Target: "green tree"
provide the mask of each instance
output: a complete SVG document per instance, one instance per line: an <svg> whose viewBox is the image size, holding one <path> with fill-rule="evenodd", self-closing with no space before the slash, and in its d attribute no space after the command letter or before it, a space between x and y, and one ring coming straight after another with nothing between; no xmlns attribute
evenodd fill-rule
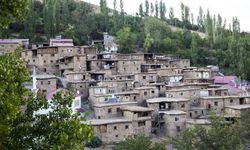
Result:
<svg viewBox="0 0 250 150"><path fill-rule="evenodd" d="M182 21L185 21L185 6L182 2L180 8L181 6L181 17Z"/></svg>
<svg viewBox="0 0 250 150"><path fill-rule="evenodd" d="M136 41L136 35L133 33L129 27L124 27L124 28L118 31L117 35L116 40L118 44L119 52L122 53L132 53L134 50L135 45Z"/></svg>
<svg viewBox="0 0 250 150"><path fill-rule="evenodd" d="M13 129L12 124L17 117L20 112L20 108L24 103L23 95L24 96L28 94L28 90L23 87L22 83L30 81L29 74L27 70L24 61L20 60L21 49L19 49L16 53L12 53L4 55L5 56L0 56L0 80L2 84L0 84L0 98L1 96L0 103L0 149L4 149L9 148L5 146L12 142L12 139L9 138L11 133Z"/></svg>
<svg viewBox="0 0 250 150"><path fill-rule="evenodd" d="M151 12L150 10L151 13L151 16L153 16L154 12L154 7L153 3L150 3L151 8L150 6L151 10L150 8Z"/></svg>
<svg viewBox="0 0 250 150"><path fill-rule="evenodd" d="M156 0L155 3L155 16L157 19L159 15L159 11L158 0Z"/></svg>
<svg viewBox="0 0 250 150"><path fill-rule="evenodd" d="M135 138L131 137L126 138L126 140L118 143L118 144L113 147L113 150L165 150L165 146L160 144L152 144L152 141L151 143L150 138L143 135L139 135L135 137L133 137Z"/></svg>
<svg viewBox="0 0 250 150"><path fill-rule="evenodd" d="M145 16L149 16L149 4L148 0L145 0Z"/></svg>
<svg viewBox="0 0 250 150"><path fill-rule="evenodd" d="M150 52L149 51L152 46L154 42L154 39L150 36L149 32L146 36L144 43L144 45L143 45L146 52Z"/></svg>
<svg viewBox="0 0 250 150"><path fill-rule="evenodd" d="M170 7L169 14L170 23L171 25L175 25L174 20L174 11L173 7Z"/></svg>
<svg viewBox="0 0 250 150"><path fill-rule="evenodd" d="M71 115L71 111L70 107L73 100L73 92L65 93L59 92L55 94L50 104L44 96L40 97L40 96L35 97L30 91L23 86L24 83L30 81L30 77L24 61L20 57L21 49L16 52L4 55L5 56L0 56L0 79L4 84L0 84L0 94L1 98L0 103L0 118L1 116L0 125L0 149L73 149L82 149L84 146L84 142L90 140L93 135L92 126L85 123L85 117L80 117L79 114ZM37 114L36 112L41 109L46 109L50 107L53 110L46 114Z"/></svg>
<svg viewBox="0 0 250 150"><path fill-rule="evenodd" d="M18 20L22 20L24 17L25 12L27 7L28 2L27 0L11 1L4 0L0 2L0 27L2 27L7 28L9 24Z"/></svg>
<svg viewBox="0 0 250 150"><path fill-rule="evenodd" d="M144 17L143 9L143 5L141 3L139 6L139 13L140 17Z"/></svg>
<svg viewBox="0 0 250 150"><path fill-rule="evenodd" d="M242 149L241 136L242 129L238 123L226 122L223 117L213 115L211 116L210 117L211 123L210 128L207 129L207 128L199 126L195 126L192 128L188 128L183 131L179 137L173 140L173 143L175 147L179 150L191 150L195 149L200 150L205 150L203 149L212 150L216 149L219 150L231 150Z"/></svg>

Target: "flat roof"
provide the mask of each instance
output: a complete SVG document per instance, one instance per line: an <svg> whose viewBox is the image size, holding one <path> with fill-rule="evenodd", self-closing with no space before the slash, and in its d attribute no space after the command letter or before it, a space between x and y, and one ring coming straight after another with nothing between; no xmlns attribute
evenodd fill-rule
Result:
<svg viewBox="0 0 250 150"><path fill-rule="evenodd" d="M227 108L235 109L239 110L246 109L250 109L250 104L245 104L243 105L238 105L224 106Z"/></svg>
<svg viewBox="0 0 250 150"><path fill-rule="evenodd" d="M37 74L34 76L38 79L45 79L56 78L56 76L55 75L45 74ZM31 75L32 78L34 75Z"/></svg>
<svg viewBox="0 0 250 150"><path fill-rule="evenodd" d="M97 94L93 96L98 97L107 96L118 95L122 95L135 94L139 94L139 92L131 91L127 91L129 92L121 92L109 94Z"/></svg>
<svg viewBox="0 0 250 150"><path fill-rule="evenodd" d="M165 91L167 92L172 92L185 91L197 90L201 90L198 88L181 88L179 89L173 89Z"/></svg>
<svg viewBox="0 0 250 150"><path fill-rule="evenodd" d="M172 110L168 111L159 111L159 113L170 115L185 115L186 113L186 112L178 110Z"/></svg>
<svg viewBox="0 0 250 150"><path fill-rule="evenodd" d="M138 103L136 102L115 102L111 103L104 103L94 104L94 107L102 107L111 106L124 105L133 105Z"/></svg>
<svg viewBox="0 0 250 150"><path fill-rule="evenodd" d="M126 110L134 112L144 112L153 111L153 109L151 108L139 106L125 106L121 107L121 110Z"/></svg>
<svg viewBox="0 0 250 150"><path fill-rule="evenodd" d="M142 86L144 87L139 87L135 88L135 90L139 90L150 89L155 89L157 87L153 86Z"/></svg>
<svg viewBox="0 0 250 150"><path fill-rule="evenodd" d="M200 98L206 100L209 99L217 99L230 98L250 98L250 96L208 96L206 97L202 97Z"/></svg>
<svg viewBox="0 0 250 150"><path fill-rule="evenodd" d="M212 122L207 119L189 119L185 122L191 124L207 125L212 124L210 123Z"/></svg>
<svg viewBox="0 0 250 150"><path fill-rule="evenodd" d="M148 104L149 103L153 103L166 102L178 102L185 101L189 101L189 99L181 98L172 98L162 97L164 98L160 97L162 98L154 98L146 100Z"/></svg>
<svg viewBox="0 0 250 150"><path fill-rule="evenodd" d="M132 121L125 118L110 118L106 119L96 119L88 120L87 123L93 125L97 125L110 124L123 123L127 123L132 122Z"/></svg>

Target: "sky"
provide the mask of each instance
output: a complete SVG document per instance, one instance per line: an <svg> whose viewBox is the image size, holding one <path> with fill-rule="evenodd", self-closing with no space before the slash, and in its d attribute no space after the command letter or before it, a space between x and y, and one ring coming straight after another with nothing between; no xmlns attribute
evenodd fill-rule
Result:
<svg viewBox="0 0 250 150"><path fill-rule="evenodd" d="M176 17L180 18L181 14L180 7L181 2L183 2L187 7L188 5L190 9L190 13L194 13L194 19L196 22L196 17L198 14L199 9L200 5L202 7L204 12L206 12L208 8L210 10L210 14L213 14L217 15L219 13L222 17L227 19L227 24L231 23L234 16L237 16L240 21L241 31L245 31L250 32L250 0L162 0L166 5L167 10L167 14L168 16L168 11L170 7L174 7L174 13ZM124 10L129 14L134 14L138 12L140 3L144 3L146 1L144 0L123 0L124 6ZM99 0L82 0L84 1L99 5ZM106 0L108 4L108 7L113 8L113 0ZM117 8L119 8L119 4L120 0L117 0ZM150 2L155 3L155 0L147 0ZM160 0L158 0L159 3Z"/></svg>

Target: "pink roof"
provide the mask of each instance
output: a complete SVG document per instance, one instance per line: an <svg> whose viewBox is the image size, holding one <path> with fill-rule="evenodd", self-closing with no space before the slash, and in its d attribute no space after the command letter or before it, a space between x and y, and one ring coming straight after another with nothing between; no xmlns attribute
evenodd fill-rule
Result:
<svg viewBox="0 0 250 150"><path fill-rule="evenodd" d="M64 92L68 92L68 90L67 89L59 88L60 89L55 89L47 92L47 98L48 100L53 98L54 94L55 94L60 91L62 90ZM76 93L75 96L76 97L82 96L82 94L78 93Z"/></svg>
<svg viewBox="0 0 250 150"><path fill-rule="evenodd" d="M232 81L237 79L237 77L235 76L216 76L211 79L214 79L214 84L229 84L231 80Z"/></svg>
<svg viewBox="0 0 250 150"><path fill-rule="evenodd" d="M229 90L229 91L234 93L235 94L245 93L244 92L244 91L240 89L235 87L228 84L227 85L223 85L223 87Z"/></svg>

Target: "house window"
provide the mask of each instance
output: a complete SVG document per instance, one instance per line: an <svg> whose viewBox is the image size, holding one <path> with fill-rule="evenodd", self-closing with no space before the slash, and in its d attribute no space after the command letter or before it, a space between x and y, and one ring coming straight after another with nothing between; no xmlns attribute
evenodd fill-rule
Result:
<svg viewBox="0 0 250 150"><path fill-rule="evenodd" d="M233 103L233 99L230 99L230 103Z"/></svg>
<svg viewBox="0 0 250 150"><path fill-rule="evenodd" d="M181 104L181 108L185 108L185 104Z"/></svg>
<svg viewBox="0 0 250 150"><path fill-rule="evenodd" d="M80 102L78 101L80 100L75 100L74 105L76 107L78 107Z"/></svg>
<svg viewBox="0 0 250 150"><path fill-rule="evenodd" d="M118 135L115 135L115 137L118 137Z"/></svg>
<svg viewBox="0 0 250 150"><path fill-rule="evenodd" d="M130 127L127 125L125 125L125 129L128 129Z"/></svg>
<svg viewBox="0 0 250 150"><path fill-rule="evenodd" d="M151 91L151 93L156 93L153 91Z"/></svg>
<svg viewBox="0 0 250 150"><path fill-rule="evenodd" d="M143 76L143 79L146 79L146 76Z"/></svg>
<svg viewBox="0 0 250 150"><path fill-rule="evenodd" d="M46 60L44 60L44 63L46 63Z"/></svg>
<svg viewBox="0 0 250 150"><path fill-rule="evenodd" d="M43 85L43 81L39 82L42 84L40 85Z"/></svg>
<svg viewBox="0 0 250 150"><path fill-rule="evenodd" d="M101 119L100 115L99 117L98 115L98 119Z"/></svg>
<svg viewBox="0 0 250 150"><path fill-rule="evenodd" d="M118 112L120 112L120 108L119 107L115 110Z"/></svg>
<svg viewBox="0 0 250 150"><path fill-rule="evenodd" d="M197 111L195 111L195 114L197 114Z"/></svg>
<svg viewBox="0 0 250 150"><path fill-rule="evenodd" d="M35 62L35 59L33 59L33 62Z"/></svg>
<svg viewBox="0 0 250 150"><path fill-rule="evenodd" d="M147 96L147 92L145 90L144 95Z"/></svg>
<svg viewBox="0 0 250 150"><path fill-rule="evenodd" d="M134 96L134 100L136 100L136 96Z"/></svg>
<svg viewBox="0 0 250 150"><path fill-rule="evenodd" d="M145 121L139 121L138 123L138 127L145 126Z"/></svg>
<svg viewBox="0 0 250 150"><path fill-rule="evenodd" d="M183 96L181 95L183 95L182 91L179 95Z"/></svg>
<svg viewBox="0 0 250 150"><path fill-rule="evenodd" d="M218 102L214 102L214 105L217 106L218 106Z"/></svg>
<svg viewBox="0 0 250 150"><path fill-rule="evenodd" d="M51 81L48 81L48 85L52 84L51 83Z"/></svg>
<svg viewBox="0 0 250 150"><path fill-rule="evenodd" d="M109 108L108 111L108 113L112 113L112 108Z"/></svg>
<svg viewBox="0 0 250 150"><path fill-rule="evenodd" d="M51 54L51 57L54 57L54 54Z"/></svg>
<svg viewBox="0 0 250 150"><path fill-rule="evenodd" d="M178 121L180 119L177 117L175 117L175 121Z"/></svg>
<svg viewBox="0 0 250 150"><path fill-rule="evenodd" d="M49 61L52 63L53 63L53 60Z"/></svg>
<svg viewBox="0 0 250 150"><path fill-rule="evenodd" d="M40 55L43 56L43 54Z"/></svg>
<svg viewBox="0 0 250 150"><path fill-rule="evenodd" d="M112 127L115 129L113 130L117 130L117 126Z"/></svg>
<svg viewBox="0 0 250 150"><path fill-rule="evenodd" d="M177 133L178 132L182 131L180 130L180 126L176 126Z"/></svg>

